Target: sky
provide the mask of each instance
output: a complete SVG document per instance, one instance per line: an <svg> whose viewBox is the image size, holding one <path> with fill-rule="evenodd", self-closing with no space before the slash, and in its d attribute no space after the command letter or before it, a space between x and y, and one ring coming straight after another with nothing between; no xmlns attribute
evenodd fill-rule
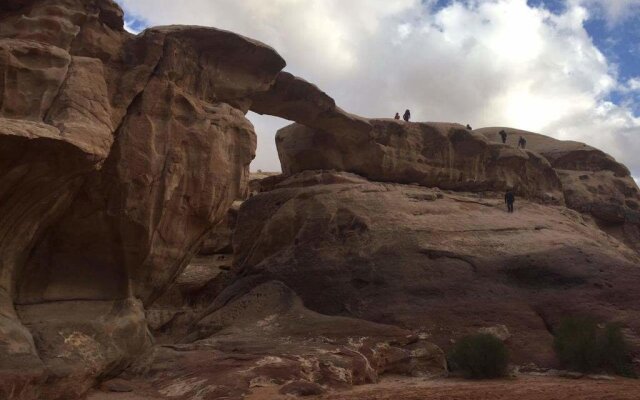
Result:
<svg viewBox="0 0 640 400"><path fill-rule="evenodd" d="M368 117L389 117L408 108L412 113L412 120L469 123L474 127L505 126L542 133L561 139L582 141L606 151L628 166L636 178L640 175L640 0L230 0L117 0L125 11L127 28L135 33L154 25L185 24L211 26L236 32L257 39L274 47L288 63L286 70L316 84L335 99L340 108ZM251 170L280 171L274 138L276 131L290 122L278 118L248 113L258 135L258 151Z"/></svg>

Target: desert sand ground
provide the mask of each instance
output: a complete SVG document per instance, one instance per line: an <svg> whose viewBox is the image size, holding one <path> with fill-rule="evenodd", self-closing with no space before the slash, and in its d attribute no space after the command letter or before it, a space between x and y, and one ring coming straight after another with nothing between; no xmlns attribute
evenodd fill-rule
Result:
<svg viewBox="0 0 640 400"><path fill-rule="evenodd" d="M520 400L640 400L640 380L617 378L610 380L572 379L542 376L522 376L516 379L481 381L472 381L457 379L427 379L396 377L385 378L379 384L358 386L350 390L305 398L319 400ZM291 400L292 396L279 395L277 386L255 388L245 400ZM135 395L130 393L108 393L96 392L89 396L87 400L155 400L159 398Z"/></svg>

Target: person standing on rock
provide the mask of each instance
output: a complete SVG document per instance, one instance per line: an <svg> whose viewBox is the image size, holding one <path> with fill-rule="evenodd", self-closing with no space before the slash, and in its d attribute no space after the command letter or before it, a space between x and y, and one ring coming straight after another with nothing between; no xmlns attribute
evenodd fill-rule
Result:
<svg viewBox="0 0 640 400"><path fill-rule="evenodd" d="M500 136L502 140L503 145L504 144L506 144L507 137L507 133L503 130L502 129L499 133Z"/></svg>
<svg viewBox="0 0 640 400"><path fill-rule="evenodd" d="M400 116L399 113L396 112L394 119L396 120L400 120Z"/></svg>
<svg viewBox="0 0 640 400"><path fill-rule="evenodd" d="M511 189L508 189L505 195L505 203L507 204L507 208L509 213L513 213L514 209L515 195Z"/></svg>
<svg viewBox="0 0 640 400"><path fill-rule="evenodd" d="M520 137L518 143L518 147L524 149L526 148L526 143L527 143L525 138L521 136Z"/></svg>
<svg viewBox="0 0 640 400"><path fill-rule="evenodd" d="M404 114L403 117L404 121L409 122L411 117L411 114L409 109L407 109Z"/></svg>

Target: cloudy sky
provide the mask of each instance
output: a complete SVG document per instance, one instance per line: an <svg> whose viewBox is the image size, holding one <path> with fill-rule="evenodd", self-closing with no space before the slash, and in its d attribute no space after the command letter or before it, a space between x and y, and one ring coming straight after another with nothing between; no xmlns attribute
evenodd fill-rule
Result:
<svg viewBox="0 0 640 400"><path fill-rule="evenodd" d="M640 10L640 0L181 0L117 0L125 10L128 29L138 31L152 25L195 24L228 29L260 40L276 48L287 61L287 70L317 84L348 111L371 117L391 117L409 107L414 120L470 123L473 127L508 126L542 133L562 139L579 140L601 148L629 166L635 176L640 177ZM288 121L249 113L258 134L258 154L251 170L280 170L273 135Z"/></svg>

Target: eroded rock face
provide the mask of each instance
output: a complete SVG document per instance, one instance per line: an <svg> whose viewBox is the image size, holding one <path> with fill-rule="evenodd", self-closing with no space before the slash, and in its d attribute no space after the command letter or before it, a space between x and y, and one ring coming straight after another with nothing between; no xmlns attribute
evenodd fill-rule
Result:
<svg viewBox="0 0 640 400"><path fill-rule="evenodd" d="M499 141L499 131L503 129L508 133L508 144L514 145L520 136L526 139L528 148L544 156L550 162L560 178L567 206L573 209L592 216L599 222L601 228L622 240L628 245L640 251L640 192L628 169L609 155L595 148L579 142L557 140L544 135L507 128L485 128L474 131L493 141Z"/></svg>
<svg viewBox="0 0 640 400"><path fill-rule="evenodd" d="M314 129L297 124L281 129L275 137L284 174L293 174L307 170L335 170L356 173L371 180L387 182L414 183L429 187L439 187L445 189L475 191L503 191L511 187L520 195L558 204L564 201L559 178L547 160L535 153L493 143L468 131L461 125L454 124L412 123L390 120L370 120L371 129L347 130L325 127Z"/></svg>
<svg viewBox="0 0 640 400"><path fill-rule="evenodd" d="M451 340L487 327L500 326L510 334L505 339L516 363L533 362L541 366L555 366L551 330L565 315L586 314L626 324L634 338L640 336L639 296L634 288L640 284L640 258L637 253L600 229L577 212L562 207L518 200L515 214L506 214L502 193L479 195L471 193L443 191L416 186L370 182L357 176L343 173L307 171L284 180L244 203L240 211L234 238L236 280L217 301L240 295L261 282L278 279L296 292L310 309L324 314L345 316L390 324L422 333L447 350Z"/></svg>
<svg viewBox="0 0 640 400"><path fill-rule="evenodd" d="M254 112L276 116L296 122L310 128L326 130L346 136L351 136L357 133L365 133L371 131L371 124L364 118L348 113L336 106L334 99L314 85L287 72L280 72L273 86L267 91L259 93L252 98L251 108Z"/></svg>
<svg viewBox="0 0 640 400"><path fill-rule="evenodd" d="M233 262L233 254L232 237L236 222L238 210L243 201L235 201L224 219L211 229L202 243L196 255L192 258L187 266L163 294L146 308L148 324L158 341L167 342L173 342L177 337L185 335L190 327L231 281L232 276L230 272Z"/></svg>
<svg viewBox="0 0 640 400"><path fill-rule="evenodd" d="M348 114L315 85L282 71L284 60L266 44L213 28L171 26L149 29L136 37L123 30L122 11L112 0L7 0L0 4L0 397L21 400L82 398L98 381L124 373L124 388L157 398L240 398L257 385L276 384L286 393L318 393L331 388L376 382L381 374L438 375L445 371L444 349L462 334L486 330L498 333L514 351L516 361L553 365L550 330L563 315L586 312L624 323L633 343L638 343L639 264L638 191L625 168L594 148L529 135L530 152L495 142L494 130L470 132L460 125L371 120ZM257 146L253 127L245 117L247 110L279 116L299 123L279 131L277 143L285 174L249 184L248 167ZM518 213L507 218L502 209L502 191L512 187L519 194ZM234 201L248 199L243 206L228 211Z"/></svg>
<svg viewBox="0 0 640 400"><path fill-rule="evenodd" d="M267 385L284 385L302 380L319 390L326 388L347 388L353 385L376 382L382 373L401 373L419 375L442 375L446 365L443 352L436 346L404 329L398 327L350 318L322 315L305 308L297 295L282 282L269 281L251 288L238 297L215 301L210 309L178 344L157 348L145 358L138 360L129 377L135 386L151 382L154 389L149 395L159 398L192 399L196 396L211 398L243 398L253 387ZM137 371L144 371L143 377Z"/></svg>
<svg viewBox="0 0 640 400"><path fill-rule="evenodd" d="M122 11L112 0L13 0L0 5L0 274L0 397L70 399L81 395L94 384L95 377L121 371L150 345L143 307L163 293L190 260L206 233L225 216L232 201L247 189L249 163L254 157L256 142L252 124L244 117L256 93L268 90L285 63L274 50L258 42L224 31L204 28L162 27L134 36L123 30Z"/></svg>

